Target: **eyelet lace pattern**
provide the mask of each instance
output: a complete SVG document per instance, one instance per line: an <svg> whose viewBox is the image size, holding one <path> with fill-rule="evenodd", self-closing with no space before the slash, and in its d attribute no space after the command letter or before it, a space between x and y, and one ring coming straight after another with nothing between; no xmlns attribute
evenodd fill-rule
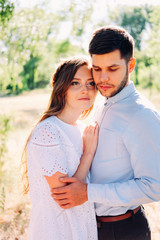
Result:
<svg viewBox="0 0 160 240"><path fill-rule="evenodd" d="M79 206L65 210L59 207L59 205L52 199L49 186L44 176L51 176L58 171L65 174L72 176L75 172L78 166L80 159L80 153L77 152L65 134L59 127L55 121L55 117L50 117L37 125L33 132L27 147L27 157L28 171L30 191L30 195L32 206L29 230L29 240L97 240L97 232L96 225L94 208L93 204L87 202Z"/></svg>

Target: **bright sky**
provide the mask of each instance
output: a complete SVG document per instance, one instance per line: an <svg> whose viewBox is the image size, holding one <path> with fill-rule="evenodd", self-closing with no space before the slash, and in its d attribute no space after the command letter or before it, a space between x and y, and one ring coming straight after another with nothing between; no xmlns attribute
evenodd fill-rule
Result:
<svg viewBox="0 0 160 240"><path fill-rule="evenodd" d="M145 5L144 4L156 5L160 5L160 0L151 0L153 1L149 0L136 0L132 1L128 0L114 0L112 1L112 0L108 2L115 2L113 3L118 4L133 5L143 5L141 4ZM107 0L106 1L107 3Z"/></svg>
<svg viewBox="0 0 160 240"><path fill-rule="evenodd" d="M107 4L108 5L111 7L115 7L117 5L121 4L130 5L142 5L146 4L153 5L160 5L160 0L133 0L135 1L127 0L96 0L97 4L103 6ZM38 3L45 2L44 0L11 0L14 1L19 2L19 4L23 7L31 7ZM67 2L67 0L48 0L50 6L54 6L53 7L54 10L58 10L60 7L64 7L65 2ZM80 0L80 2L86 1L84 0ZM92 1L95 2L94 0ZM77 0L76 2L78 2Z"/></svg>

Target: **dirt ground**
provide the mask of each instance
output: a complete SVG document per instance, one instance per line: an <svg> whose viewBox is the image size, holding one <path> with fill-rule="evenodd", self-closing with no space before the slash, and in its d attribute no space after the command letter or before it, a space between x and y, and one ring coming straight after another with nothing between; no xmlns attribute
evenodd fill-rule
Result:
<svg viewBox="0 0 160 240"><path fill-rule="evenodd" d="M30 203L29 196L23 196L22 191L22 184L20 179L20 175L19 168L21 155L24 144L27 137L32 126L39 117L41 113L45 110L49 99L49 89L45 90L35 90L24 94L19 96L0 97L0 114L6 114L11 116L11 122L14 128L10 131L7 144L8 150L5 161L5 168L6 172L5 179L5 211L0 210L0 240L27 240L27 236L29 217L31 207ZM160 240L160 202L153 202L155 203L145 204L144 206L148 217L152 232L152 240ZM157 94L150 96L151 101L152 101L160 111L160 94ZM148 97L149 96L149 92L145 90L144 94Z"/></svg>

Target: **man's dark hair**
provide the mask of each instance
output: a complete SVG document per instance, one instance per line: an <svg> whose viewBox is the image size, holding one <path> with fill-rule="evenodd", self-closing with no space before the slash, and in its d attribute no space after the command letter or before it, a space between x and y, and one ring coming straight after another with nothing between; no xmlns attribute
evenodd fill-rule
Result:
<svg viewBox="0 0 160 240"><path fill-rule="evenodd" d="M108 26L110 27L102 27L98 29L93 33L93 37L92 38L89 45L89 51L90 55L95 54L104 54L112 52L116 50L120 50L121 55L121 59L122 58L126 60L127 63L133 55L134 41L132 37L125 29L118 27Z"/></svg>

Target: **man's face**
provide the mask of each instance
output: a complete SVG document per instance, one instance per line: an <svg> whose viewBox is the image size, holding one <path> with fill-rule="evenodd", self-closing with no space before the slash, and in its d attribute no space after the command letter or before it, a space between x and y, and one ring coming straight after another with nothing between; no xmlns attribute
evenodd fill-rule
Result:
<svg viewBox="0 0 160 240"><path fill-rule="evenodd" d="M106 97L109 98L113 96L119 92L126 86L127 86L129 82L128 65L125 60L125 59L121 58L121 55L119 50L118 50L113 51L113 52L100 55L94 54L92 56L92 62L93 74L94 80L101 94Z"/></svg>

